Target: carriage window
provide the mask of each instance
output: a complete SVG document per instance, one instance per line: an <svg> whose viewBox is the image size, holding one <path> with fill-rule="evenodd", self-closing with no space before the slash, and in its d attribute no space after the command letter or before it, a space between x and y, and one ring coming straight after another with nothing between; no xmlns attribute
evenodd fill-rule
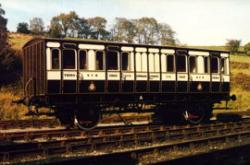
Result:
<svg viewBox="0 0 250 165"><path fill-rule="evenodd" d="M208 73L209 71L207 70L209 70L208 68L209 64L208 66L209 62L209 61L208 57L204 57L204 73Z"/></svg>
<svg viewBox="0 0 250 165"><path fill-rule="evenodd" d="M59 69L59 50L57 49L52 49L51 53L52 51L52 62L51 65L52 63L51 68L54 69Z"/></svg>
<svg viewBox="0 0 250 165"><path fill-rule="evenodd" d="M80 50L79 55L79 59L80 69L87 69L87 54L85 50Z"/></svg>
<svg viewBox="0 0 250 165"><path fill-rule="evenodd" d="M97 51L96 54L96 70L103 70L104 68L104 63L103 60L104 62L103 57L103 52L101 51Z"/></svg>
<svg viewBox="0 0 250 165"><path fill-rule="evenodd" d="M66 49L64 50L63 51L63 69L75 69L75 52L74 50Z"/></svg>
<svg viewBox="0 0 250 165"><path fill-rule="evenodd" d="M178 55L175 57L177 57L176 61L177 60L176 64L177 66L176 65L177 69L177 72L186 72L186 56L184 55Z"/></svg>
<svg viewBox="0 0 250 165"><path fill-rule="evenodd" d="M224 74L228 74L228 69L227 62L228 58L222 58L221 61L221 73Z"/></svg>
<svg viewBox="0 0 250 165"><path fill-rule="evenodd" d="M211 73L218 73L219 69L218 68L218 63L219 65L218 60L218 58L216 57L212 57L211 60Z"/></svg>
<svg viewBox="0 0 250 165"><path fill-rule="evenodd" d="M197 71L196 57L194 56L190 56L189 59L189 67L190 73L196 73Z"/></svg>
<svg viewBox="0 0 250 165"><path fill-rule="evenodd" d="M168 55L167 58L167 72L174 72L174 56L172 55Z"/></svg>
<svg viewBox="0 0 250 165"><path fill-rule="evenodd" d="M107 62L107 69L110 70L118 70L118 53L114 51L108 51L107 54L106 58Z"/></svg>
<svg viewBox="0 0 250 165"><path fill-rule="evenodd" d="M126 70L125 71L129 70L129 54L127 52L123 52L122 55L122 70Z"/></svg>

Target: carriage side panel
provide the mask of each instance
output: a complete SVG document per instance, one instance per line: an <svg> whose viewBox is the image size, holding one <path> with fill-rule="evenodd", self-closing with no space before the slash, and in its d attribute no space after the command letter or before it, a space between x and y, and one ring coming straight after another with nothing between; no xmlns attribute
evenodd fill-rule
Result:
<svg viewBox="0 0 250 165"><path fill-rule="evenodd" d="M43 39L38 41L29 43L23 48L24 52L24 71L23 76L24 74L24 90L25 96L31 98L35 96L39 96L44 94L45 92L45 66L44 43Z"/></svg>

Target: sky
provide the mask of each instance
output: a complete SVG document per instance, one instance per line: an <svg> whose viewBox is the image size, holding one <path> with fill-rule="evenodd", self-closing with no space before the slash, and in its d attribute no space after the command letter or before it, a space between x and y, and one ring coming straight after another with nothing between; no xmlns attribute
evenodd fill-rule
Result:
<svg viewBox="0 0 250 165"><path fill-rule="evenodd" d="M80 17L89 18L89 17L102 16L108 20L108 28L110 28L116 17L124 17L130 19L145 17L154 17L159 22L165 23L169 24L176 33L176 37L182 44L193 45L224 45L228 39L240 39L243 45L250 41L250 0L0 0L2 7L6 12L5 17L8 18L8 27L9 31L16 31L17 24L20 22L28 22L34 17L39 17L43 19L47 27L51 19L54 16L71 11L75 11Z"/></svg>

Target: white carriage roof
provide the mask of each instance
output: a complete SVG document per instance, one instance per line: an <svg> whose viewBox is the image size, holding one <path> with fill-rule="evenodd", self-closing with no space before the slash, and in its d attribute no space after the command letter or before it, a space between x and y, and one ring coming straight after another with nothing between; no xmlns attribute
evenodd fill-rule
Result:
<svg viewBox="0 0 250 165"><path fill-rule="evenodd" d="M212 49L207 49L197 48L185 46L180 46L162 45L156 45L138 44L124 43L120 42L108 41L96 40L92 39L88 39L70 38L53 38L39 37L35 37L27 42L23 47L24 48L32 44L32 43L44 41L64 42L75 42L79 43L98 44L102 44L106 45L110 44L131 47L131 46L140 47L154 48L171 49L178 49L196 51L202 51L222 53L228 53L229 55L229 51L216 50Z"/></svg>

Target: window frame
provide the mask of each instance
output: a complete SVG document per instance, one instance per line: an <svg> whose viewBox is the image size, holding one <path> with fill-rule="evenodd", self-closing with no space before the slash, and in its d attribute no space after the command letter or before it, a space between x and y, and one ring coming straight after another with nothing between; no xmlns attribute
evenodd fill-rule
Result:
<svg viewBox="0 0 250 165"><path fill-rule="evenodd" d="M229 75L230 73L228 61L229 61L229 57L224 57L220 58L220 68L221 74L225 75ZM221 63L222 65L222 60L224 60L223 67L224 65L224 71L223 72L221 71L222 67Z"/></svg>
<svg viewBox="0 0 250 165"><path fill-rule="evenodd" d="M134 66L132 65L133 63L131 60L131 59L134 60L133 52L129 51L122 51L120 54L121 58L120 67L121 71L126 72L133 72L134 70ZM128 57L128 70L123 70L123 54L126 53L127 53Z"/></svg>
<svg viewBox="0 0 250 165"><path fill-rule="evenodd" d="M75 52L75 66L74 69L66 69L63 67L63 63L62 62L64 61L64 58L63 58L63 61L61 62L62 63L62 68L63 70L77 70L78 67L78 62L77 61L79 61L77 60L78 58L77 56L78 54L77 54L77 51L75 49L68 49L68 48L64 48L62 49L62 56L63 56L63 52L64 50L73 50Z"/></svg>
<svg viewBox="0 0 250 165"><path fill-rule="evenodd" d="M53 70L60 70L61 68L61 50L58 48L51 48L50 51L50 62L51 60L50 65L50 69ZM52 51L54 50L58 50L58 56L59 62L58 60L59 64L59 68L57 69L53 69L52 65L53 63L53 56L52 58L53 54Z"/></svg>
<svg viewBox="0 0 250 165"><path fill-rule="evenodd" d="M198 64L197 59L198 61L198 56L196 55L189 55L188 58L188 70L190 74L197 74L198 72ZM191 72L191 68L189 67L191 67L190 63L191 65L190 60L190 58L195 58L195 72Z"/></svg>
<svg viewBox="0 0 250 165"><path fill-rule="evenodd" d="M176 54L176 61L175 59L176 71L178 73L188 73L187 59L187 55L185 54ZM178 71L178 66L177 64L178 60L177 62L178 58L177 56L184 56L185 58L185 71Z"/></svg>
<svg viewBox="0 0 250 165"><path fill-rule="evenodd" d="M175 60L175 55L173 54L166 54L166 73L175 73L176 72L176 68L175 65L176 67ZM173 66L173 70L171 71L168 70L168 57L171 56L173 57L173 64L172 62Z"/></svg>
<svg viewBox="0 0 250 165"><path fill-rule="evenodd" d="M219 74L221 73L220 68L220 58L216 56L211 56L210 61L210 70L211 74ZM217 59L217 72L215 73L212 71L212 59L215 58Z"/></svg>
<svg viewBox="0 0 250 165"><path fill-rule="evenodd" d="M203 67L204 71L203 75L204 74L210 74L210 69L211 71L210 64L211 66L210 61L210 60L209 56L201 56L203 57L203 61L204 67L203 65L204 69ZM205 63L205 61L206 63L205 58L207 59L207 67L206 67ZM205 72L206 68L207 68L207 72Z"/></svg>
<svg viewBox="0 0 250 165"><path fill-rule="evenodd" d="M89 70L88 56L88 50L84 49L79 49L78 52L78 69L81 70ZM85 51L86 58L86 62L87 68L85 69L81 69L80 65L81 67L80 54L81 51Z"/></svg>
<svg viewBox="0 0 250 165"><path fill-rule="evenodd" d="M105 71L106 69L106 54L104 50L93 50L95 55L95 70L98 71ZM97 69L97 62L96 64L97 58L97 52L102 52L102 58L103 66L102 64L103 69Z"/></svg>
<svg viewBox="0 0 250 165"><path fill-rule="evenodd" d="M106 69L109 71L120 71L121 70L120 59L120 55L119 51L113 50L107 50L105 56L106 54L105 63L106 61L105 65L106 63ZM117 54L117 69L109 69L108 66L108 60L107 62L108 58L108 52L116 52Z"/></svg>

